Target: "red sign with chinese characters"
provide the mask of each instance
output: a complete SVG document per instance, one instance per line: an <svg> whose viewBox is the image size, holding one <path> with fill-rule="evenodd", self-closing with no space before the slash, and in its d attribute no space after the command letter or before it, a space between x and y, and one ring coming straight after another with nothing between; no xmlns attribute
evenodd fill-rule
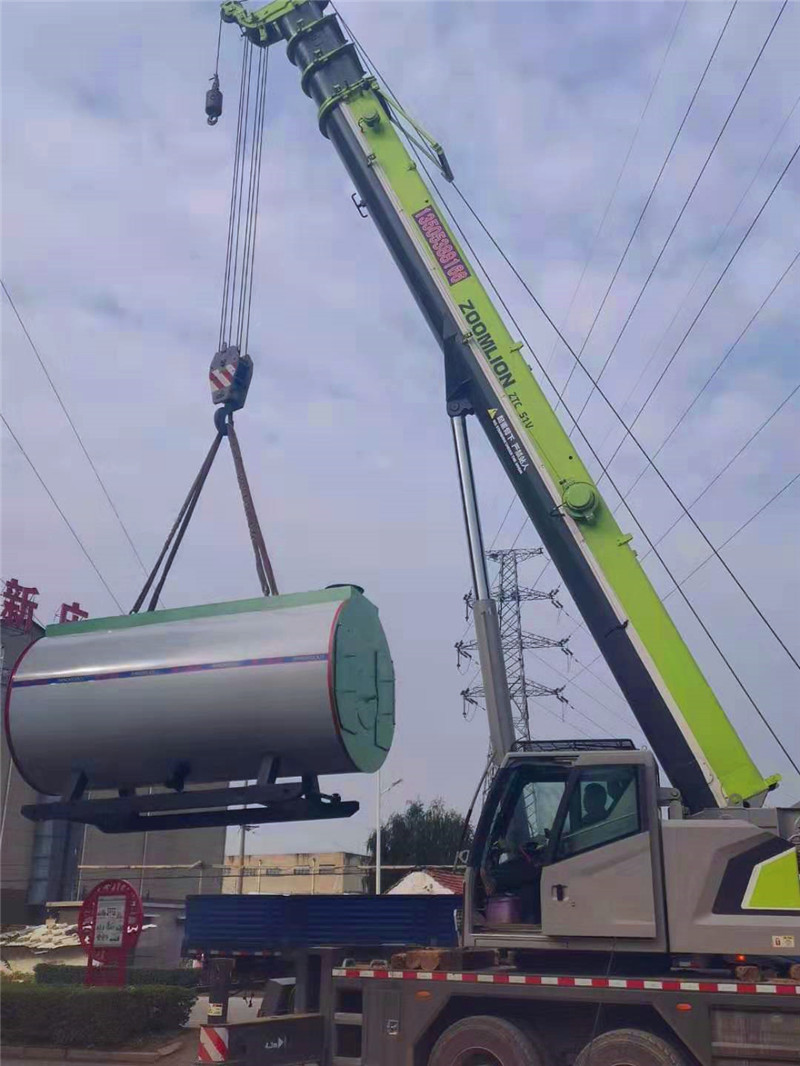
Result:
<svg viewBox="0 0 800 1066"><path fill-rule="evenodd" d="M143 915L141 898L129 881L118 879L108 879L95 886L84 901L79 912L78 933L82 945L88 956L85 985L125 985L128 956L135 946L142 931Z"/></svg>
<svg viewBox="0 0 800 1066"><path fill-rule="evenodd" d="M70 605L62 602L58 615L59 624L65 624L86 619L89 617L88 612L82 609L77 601Z"/></svg>
<svg viewBox="0 0 800 1066"><path fill-rule="evenodd" d="M17 579L13 578L4 583L2 614L1 619L3 623L24 633L30 631L34 618L34 612L38 605L33 597L38 595L38 589L34 587L25 587L20 585Z"/></svg>

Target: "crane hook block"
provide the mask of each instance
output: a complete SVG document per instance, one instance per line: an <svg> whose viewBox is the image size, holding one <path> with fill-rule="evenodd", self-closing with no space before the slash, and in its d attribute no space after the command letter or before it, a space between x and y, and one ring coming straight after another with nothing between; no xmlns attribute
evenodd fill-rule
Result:
<svg viewBox="0 0 800 1066"><path fill-rule="evenodd" d="M223 103L223 95L219 87L219 77L216 73L211 79L212 84L210 89L206 91L205 111L207 116L207 123L210 125L215 125L222 113Z"/></svg>
<svg viewBox="0 0 800 1066"><path fill-rule="evenodd" d="M232 411L239 410L244 406L252 377L253 369L253 362L249 355L241 353L236 345L225 345L212 359L209 372L209 378L213 404L224 404L227 410Z"/></svg>

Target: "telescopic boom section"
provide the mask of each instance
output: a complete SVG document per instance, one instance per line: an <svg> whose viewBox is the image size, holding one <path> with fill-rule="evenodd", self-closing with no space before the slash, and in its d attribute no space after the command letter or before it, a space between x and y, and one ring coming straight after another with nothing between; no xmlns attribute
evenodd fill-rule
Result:
<svg viewBox="0 0 800 1066"><path fill-rule="evenodd" d="M453 417L473 412L486 433L540 537L569 590L653 750L690 812L748 801L757 805L779 777L762 778L648 579L630 544L631 536L623 533L528 367L520 343L512 337L443 216L397 130L403 112L362 67L354 43L347 40L336 14L324 14L325 0L280 0L251 13L235 1L222 4L222 19L239 24L253 42L264 47L285 40L290 61L301 70L301 87L317 104L320 129L336 149L444 353L448 412ZM452 177L440 147L428 138L424 148L440 165L445 177ZM414 125L415 137L426 136Z"/></svg>

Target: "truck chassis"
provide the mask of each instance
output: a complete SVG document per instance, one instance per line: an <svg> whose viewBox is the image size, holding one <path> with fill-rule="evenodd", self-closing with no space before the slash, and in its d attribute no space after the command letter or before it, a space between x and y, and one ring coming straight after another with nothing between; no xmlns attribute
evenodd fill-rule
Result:
<svg viewBox="0 0 800 1066"><path fill-rule="evenodd" d="M343 957L342 947L311 949L295 956L296 989L291 1013L274 1015L243 1024L210 1025L201 1031L199 1061L255 1066L468 1066L782 1066L800 1063L800 984L790 982L750 983L703 976L622 977L610 974L564 975L523 971L510 964L473 969L443 970L394 969L378 960L359 962Z"/></svg>

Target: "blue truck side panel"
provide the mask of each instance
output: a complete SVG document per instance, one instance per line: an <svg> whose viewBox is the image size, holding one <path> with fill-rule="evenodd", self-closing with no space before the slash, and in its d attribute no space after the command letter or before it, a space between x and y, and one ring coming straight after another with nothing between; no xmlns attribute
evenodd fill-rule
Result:
<svg viewBox="0 0 800 1066"><path fill-rule="evenodd" d="M456 946L458 941L455 914L461 909L462 897L455 895L386 895L382 896L340 895L196 895L187 898L183 954L254 952L323 945Z"/></svg>

